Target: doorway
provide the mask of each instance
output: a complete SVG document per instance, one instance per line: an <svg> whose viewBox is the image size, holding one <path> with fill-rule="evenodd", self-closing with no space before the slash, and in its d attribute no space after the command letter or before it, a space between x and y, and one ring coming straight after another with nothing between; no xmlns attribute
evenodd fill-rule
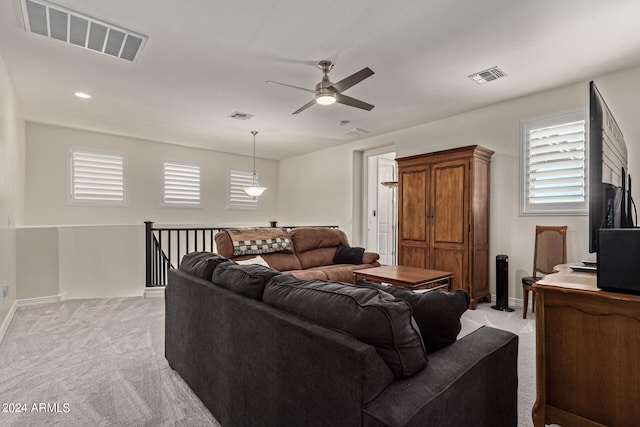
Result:
<svg viewBox="0 0 640 427"><path fill-rule="evenodd" d="M365 214L367 227L367 250L379 253L380 257L379 262L383 265L397 265L396 251L397 245L397 165L395 161L395 152L381 152L365 153L367 182L366 199L366 210Z"/></svg>

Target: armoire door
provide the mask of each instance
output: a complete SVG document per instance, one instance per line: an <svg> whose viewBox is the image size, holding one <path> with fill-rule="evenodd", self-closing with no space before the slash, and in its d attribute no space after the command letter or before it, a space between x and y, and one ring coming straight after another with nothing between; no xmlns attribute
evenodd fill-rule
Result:
<svg viewBox="0 0 640 427"><path fill-rule="evenodd" d="M427 191L429 179L429 168L424 166L419 168L408 168L399 172L399 202L398 211L398 238L399 252L398 264L408 266L424 268L428 268L427 262L428 256L428 212Z"/></svg>
<svg viewBox="0 0 640 427"><path fill-rule="evenodd" d="M459 160L445 161L431 165L431 176L430 237L430 245L431 255L428 267L437 270L449 271L453 273L452 289L462 289L469 290L467 261L468 263L469 231L469 160L464 158Z"/></svg>

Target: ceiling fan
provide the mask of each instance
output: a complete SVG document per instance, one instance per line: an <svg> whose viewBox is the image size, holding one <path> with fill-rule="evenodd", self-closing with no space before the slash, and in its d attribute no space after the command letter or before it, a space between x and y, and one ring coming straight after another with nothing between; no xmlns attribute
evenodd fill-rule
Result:
<svg viewBox="0 0 640 427"><path fill-rule="evenodd" d="M375 107L363 101L344 95L342 92L359 83L374 74L370 68L366 67L336 83L329 81L328 73L334 68L334 62L327 60L318 62L318 66L324 74L321 81L316 85L314 90L277 82L273 81L267 81L267 82L305 91L315 94L315 98L291 114L297 114L317 103L321 105L330 105L336 102L342 104L369 111Z"/></svg>

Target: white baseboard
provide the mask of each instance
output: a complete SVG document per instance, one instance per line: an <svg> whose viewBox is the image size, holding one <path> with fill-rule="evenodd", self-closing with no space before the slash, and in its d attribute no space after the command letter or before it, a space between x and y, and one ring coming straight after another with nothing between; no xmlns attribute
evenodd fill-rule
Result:
<svg viewBox="0 0 640 427"><path fill-rule="evenodd" d="M63 294L41 297L21 299L16 301L18 307L24 307L45 304L63 301L64 292Z"/></svg>
<svg viewBox="0 0 640 427"><path fill-rule="evenodd" d="M143 294L144 298L164 298L165 292L165 287L163 286L158 286L154 287L146 287Z"/></svg>
<svg viewBox="0 0 640 427"><path fill-rule="evenodd" d="M64 293L59 295L51 296L25 299L15 300L8 314L0 327L0 343L1 343L9 326L12 321L15 314L17 308L22 307L31 306L56 302L62 301Z"/></svg>
<svg viewBox="0 0 640 427"><path fill-rule="evenodd" d="M6 317L2 323L0 327L0 343L1 343L10 324L13 319L15 312L17 308L17 301L14 301Z"/></svg>
<svg viewBox="0 0 640 427"><path fill-rule="evenodd" d="M511 297L509 297L507 302L510 309L514 307L522 309L523 305L523 301L524 300ZM491 300L494 304L497 299L497 298L495 294L491 294Z"/></svg>

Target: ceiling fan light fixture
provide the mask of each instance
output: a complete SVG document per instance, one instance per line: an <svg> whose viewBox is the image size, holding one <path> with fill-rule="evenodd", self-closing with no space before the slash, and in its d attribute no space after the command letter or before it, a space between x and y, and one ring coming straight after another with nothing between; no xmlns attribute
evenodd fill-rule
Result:
<svg viewBox="0 0 640 427"><path fill-rule="evenodd" d="M314 97L308 102L297 110L292 113L294 116L316 104L323 105L330 105L337 103L369 111L375 107L363 101L344 95L343 92L374 74L370 68L366 67L335 83L331 82L328 76L329 71L333 68L333 62L326 60L319 62L318 66L324 74L321 81L315 85L315 90L300 87L268 80L267 83L276 84L313 93Z"/></svg>
<svg viewBox="0 0 640 427"><path fill-rule="evenodd" d="M321 93L316 96L316 102L320 105L330 105L335 103L336 101L336 95L333 93Z"/></svg>

